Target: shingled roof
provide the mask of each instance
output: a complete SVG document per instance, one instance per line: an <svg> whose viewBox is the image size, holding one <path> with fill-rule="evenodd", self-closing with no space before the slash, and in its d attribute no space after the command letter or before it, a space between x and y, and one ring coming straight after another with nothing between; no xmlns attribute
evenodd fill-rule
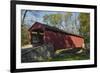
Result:
<svg viewBox="0 0 100 73"><path fill-rule="evenodd" d="M39 22L35 22L29 29L29 32L32 28L33 27L35 26L33 25L42 25L45 29L46 30L55 31L53 32L58 32L70 35L77 36L83 38L82 36L70 33L67 32L56 27L47 25Z"/></svg>

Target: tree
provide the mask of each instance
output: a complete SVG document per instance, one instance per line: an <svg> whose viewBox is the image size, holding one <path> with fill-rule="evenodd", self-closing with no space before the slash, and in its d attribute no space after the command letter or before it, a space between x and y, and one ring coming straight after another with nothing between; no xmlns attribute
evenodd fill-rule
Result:
<svg viewBox="0 0 100 73"><path fill-rule="evenodd" d="M49 15L45 15L44 18L44 22L47 24L52 24L50 25L54 26L58 27L59 23L60 25L62 21L62 15L60 14L51 14Z"/></svg>
<svg viewBox="0 0 100 73"><path fill-rule="evenodd" d="M24 24L24 22L26 15L28 11L29 10L25 10L25 11L22 18L22 24Z"/></svg>
<svg viewBox="0 0 100 73"><path fill-rule="evenodd" d="M85 39L85 43L89 43L90 41L90 14L88 13L80 13L79 20L80 18L80 30L79 28L80 33L84 38Z"/></svg>
<svg viewBox="0 0 100 73"><path fill-rule="evenodd" d="M29 35L27 26L23 25L21 25L21 46L23 46L29 44L30 40L29 42Z"/></svg>
<svg viewBox="0 0 100 73"><path fill-rule="evenodd" d="M69 11L68 13L64 12L65 13L55 14L45 15L44 18L44 22L47 24L51 24L51 25L59 28L66 29L67 21L69 20L66 20L71 18L71 13Z"/></svg>
<svg viewBox="0 0 100 73"><path fill-rule="evenodd" d="M63 19L64 17L65 27L64 29L68 32L73 33L73 28L72 21L71 16L72 18L72 13L71 12L67 12L66 14L65 12Z"/></svg>

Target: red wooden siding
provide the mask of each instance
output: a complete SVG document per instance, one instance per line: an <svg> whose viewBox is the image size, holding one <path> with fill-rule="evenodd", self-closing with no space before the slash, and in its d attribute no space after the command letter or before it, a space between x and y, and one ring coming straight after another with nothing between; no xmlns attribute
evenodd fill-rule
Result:
<svg viewBox="0 0 100 73"><path fill-rule="evenodd" d="M39 23L36 22L29 30L30 32L31 33L35 31L36 32L37 31L41 31L41 29L44 34L43 35L43 43L50 43L54 46L55 50L59 49L72 48L82 48L84 43L84 41L83 37L82 37L78 35L67 33L62 31L62 30L55 28L54 28L50 26Z"/></svg>
<svg viewBox="0 0 100 73"><path fill-rule="evenodd" d="M81 48L83 43L84 43L84 42L83 38L82 38L75 36L68 35L59 33L60 32L56 33L52 31L45 31L44 38L44 42L48 43L52 43L55 48L55 49L59 49L72 48Z"/></svg>
<svg viewBox="0 0 100 73"><path fill-rule="evenodd" d="M80 37L74 36L70 36L71 39L74 45L74 47L78 47L77 48L83 47L84 41L84 39Z"/></svg>
<svg viewBox="0 0 100 73"><path fill-rule="evenodd" d="M61 49L66 48L65 44L66 44L63 37L65 36L60 34L61 33L57 33L50 31L45 31L45 36L44 34L45 39L44 37L44 42L48 43L52 43L56 50L57 49L60 49L63 48Z"/></svg>

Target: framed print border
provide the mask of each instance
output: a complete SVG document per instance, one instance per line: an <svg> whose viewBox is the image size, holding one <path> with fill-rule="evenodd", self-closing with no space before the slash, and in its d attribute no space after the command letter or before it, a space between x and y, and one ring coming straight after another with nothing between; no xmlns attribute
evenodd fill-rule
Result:
<svg viewBox="0 0 100 73"><path fill-rule="evenodd" d="M54 3L40 2L26 1L11 1L11 38L10 36L11 46L10 44L11 48L11 58L10 65L11 63L10 69L11 67L11 72L24 72L33 71L37 71L52 70L67 69L73 69L84 68L97 67L97 6L89 5L84 5L72 4L68 4ZM59 7L63 7L78 8L83 8L90 9L94 9L94 43L95 41L94 45L94 49L95 47L94 52L94 64L80 65L66 66L48 67L33 68L31 68L17 69L16 66L16 26L17 28L16 23L16 5L34 5L38 6L38 5L42 6L46 6Z"/></svg>

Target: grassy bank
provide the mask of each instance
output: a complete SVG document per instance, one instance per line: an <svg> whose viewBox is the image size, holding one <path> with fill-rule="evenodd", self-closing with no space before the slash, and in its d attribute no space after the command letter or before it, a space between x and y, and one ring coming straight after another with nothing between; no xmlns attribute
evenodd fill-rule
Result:
<svg viewBox="0 0 100 73"><path fill-rule="evenodd" d="M51 61L65 61L78 60L86 60L90 59L90 53L87 51L77 54L72 52L73 53L68 52L64 52L66 51L59 53L59 54L50 60Z"/></svg>

